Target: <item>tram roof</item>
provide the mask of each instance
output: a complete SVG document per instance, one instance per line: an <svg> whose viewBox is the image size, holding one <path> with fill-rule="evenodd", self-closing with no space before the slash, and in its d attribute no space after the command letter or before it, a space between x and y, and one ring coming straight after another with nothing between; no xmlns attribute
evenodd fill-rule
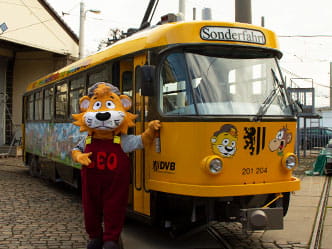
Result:
<svg viewBox="0 0 332 249"><path fill-rule="evenodd" d="M160 47L175 44L225 44L260 47L269 49L278 50L279 47L276 35L273 31L261 27L243 23L238 23L210 21L194 21L190 22L176 22L155 26L136 33L98 52L66 66L29 84L26 90L30 91L54 82L107 61L137 52L156 47Z"/></svg>

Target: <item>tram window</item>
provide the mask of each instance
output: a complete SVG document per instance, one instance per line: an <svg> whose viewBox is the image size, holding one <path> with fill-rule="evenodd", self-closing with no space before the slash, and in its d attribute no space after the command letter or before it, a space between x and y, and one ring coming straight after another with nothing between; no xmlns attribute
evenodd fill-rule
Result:
<svg viewBox="0 0 332 249"><path fill-rule="evenodd" d="M124 71L122 75L122 90L123 94L128 95L126 96L134 97L132 96L133 94L132 81L133 73L130 71Z"/></svg>
<svg viewBox="0 0 332 249"><path fill-rule="evenodd" d="M33 120L34 118L34 95L32 94L28 96L27 111L27 120Z"/></svg>
<svg viewBox="0 0 332 249"><path fill-rule="evenodd" d="M253 95L260 95L262 92L262 82L260 81L255 81L253 82L252 83Z"/></svg>
<svg viewBox="0 0 332 249"><path fill-rule="evenodd" d="M55 111L56 119L63 120L67 118L67 107L68 101L67 97L68 87L67 83L63 83L65 84L57 85L56 88L56 99L55 107L56 107Z"/></svg>
<svg viewBox="0 0 332 249"><path fill-rule="evenodd" d="M53 108L53 87L49 88L44 90L44 111L43 109L44 115L44 119L46 120L50 120L52 118Z"/></svg>
<svg viewBox="0 0 332 249"><path fill-rule="evenodd" d="M42 120L42 92L40 91L35 93L35 112L34 119L37 120Z"/></svg>
<svg viewBox="0 0 332 249"><path fill-rule="evenodd" d="M266 78L266 70L263 64L257 64L252 67L253 74L252 91L253 95L261 95L263 91L262 86L263 86L263 82Z"/></svg>
<svg viewBox="0 0 332 249"><path fill-rule="evenodd" d="M229 89L229 93L233 95L237 94L236 93L236 72L235 70L231 70L228 75Z"/></svg>
<svg viewBox="0 0 332 249"><path fill-rule="evenodd" d="M107 70L105 67L104 69L93 72L89 74L88 75L88 85L90 86L98 82L108 82L109 78L108 75Z"/></svg>
<svg viewBox="0 0 332 249"><path fill-rule="evenodd" d="M191 95L189 93L189 89L185 74L186 70L185 61L183 54L179 54L175 53L167 56L163 63L161 70L161 76L160 78L162 87L161 90L162 97L160 103L160 107L163 112L167 114L194 114L195 109L187 107L192 103Z"/></svg>
<svg viewBox="0 0 332 249"><path fill-rule="evenodd" d="M120 84L119 85L120 81L120 62L118 61L113 63L111 69L112 67L112 73L111 71L112 79L111 83L115 86L119 88Z"/></svg>
<svg viewBox="0 0 332 249"><path fill-rule="evenodd" d="M83 78L79 78L77 79L71 80L70 85L70 93L69 97L70 109L70 114L76 114L80 112L79 104L79 100L84 94L84 80Z"/></svg>

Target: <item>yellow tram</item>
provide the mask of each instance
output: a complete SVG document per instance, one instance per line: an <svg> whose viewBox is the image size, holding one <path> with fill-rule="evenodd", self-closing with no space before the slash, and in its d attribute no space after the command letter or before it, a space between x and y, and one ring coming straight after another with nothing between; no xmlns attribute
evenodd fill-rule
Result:
<svg viewBox="0 0 332 249"><path fill-rule="evenodd" d="M110 82L132 98L134 103L132 112L139 115L132 133L140 135L149 120L161 119L162 127L153 146L129 155L132 161L131 189L128 212L155 224L178 231L213 221L242 222L246 229L282 229L284 216L288 208L290 192L300 189L300 180L291 175L297 164L297 158L294 152L296 133L296 120L291 100L285 88L278 61L282 55L279 50L275 33L264 28L247 24L210 21L194 21L190 22L170 22L140 31L95 54L82 59L30 84L24 96L24 160L32 175L46 177L55 181L64 181L74 186L79 186L80 166L71 161L70 152L81 136L79 128L71 124L71 115L79 112L78 100L85 95L89 86L100 81Z"/></svg>

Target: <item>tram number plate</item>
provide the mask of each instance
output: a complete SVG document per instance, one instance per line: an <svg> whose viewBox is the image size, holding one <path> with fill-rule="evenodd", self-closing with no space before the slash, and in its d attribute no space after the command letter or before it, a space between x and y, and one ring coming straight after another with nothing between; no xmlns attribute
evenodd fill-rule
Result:
<svg viewBox="0 0 332 249"><path fill-rule="evenodd" d="M260 167L256 168L242 168L242 175L246 175L257 174L255 175L262 174L266 174L268 173L268 169L267 168L263 168Z"/></svg>

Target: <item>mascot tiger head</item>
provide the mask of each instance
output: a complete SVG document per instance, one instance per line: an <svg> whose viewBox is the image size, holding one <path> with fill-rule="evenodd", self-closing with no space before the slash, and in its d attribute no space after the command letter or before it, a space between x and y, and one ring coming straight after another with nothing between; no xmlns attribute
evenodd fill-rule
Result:
<svg viewBox="0 0 332 249"><path fill-rule="evenodd" d="M80 126L80 132L87 131L89 135L97 134L100 135L104 135L109 138L111 134L115 135L120 134L127 134L128 128L134 126L134 120L137 116L128 112L132 105L131 99L125 95L121 95L119 89L111 84L103 82L99 82L90 87L88 92L88 96L83 96L79 101L81 113L72 115L75 120L73 124Z"/></svg>

